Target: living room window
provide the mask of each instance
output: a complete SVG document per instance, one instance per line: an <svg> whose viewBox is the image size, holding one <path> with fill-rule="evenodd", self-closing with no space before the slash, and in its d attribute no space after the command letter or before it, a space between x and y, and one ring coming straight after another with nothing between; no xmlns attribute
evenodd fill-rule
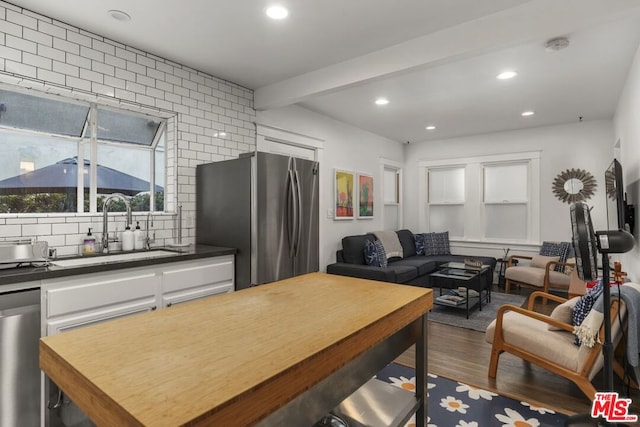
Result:
<svg viewBox="0 0 640 427"><path fill-rule="evenodd" d="M118 192L129 196L133 211L165 211L164 196L166 165L166 119L146 112L126 110L54 96L9 90L0 87L0 213L95 213L102 210L102 201L110 194ZM125 208L114 203L112 208L115 212Z"/></svg>
<svg viewBox="0 0 640 427"><path fill-rule="evenodd" d="M458 236L463 237L465 229L464 213L465 203L465 168L461 166L456 166L452 167L434 168L428 170L428 206L429 230L437 232L445 231L449 231L450 236Z"/></svg>
<svg viewBox="0 0 640 427"><path fill-rule="evenodd" d="M535 242L539 241L540 157L539 151L456 159L448 159L419 162L420 184L419 192L420 202L419 220L421 229L433 232L448 231L452 237L469 241L504 242Z"/></svg>
<svg viewBox="0 0 640 427"><path fill-rule="evenodd" d="M525 240L527 236L529 209L529 162L508 162L510 163L488 164L483 164L483 177L484 227L484 237L491 239L506 239Z"/></svg>

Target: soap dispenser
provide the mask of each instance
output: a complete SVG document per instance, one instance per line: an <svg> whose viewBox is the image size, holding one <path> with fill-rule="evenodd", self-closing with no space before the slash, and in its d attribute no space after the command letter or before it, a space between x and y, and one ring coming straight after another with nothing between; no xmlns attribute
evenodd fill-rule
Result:
<svg viewBox="0 0 640 427"><path fill-rule="evenodd" d="M95 244L96 240L94 236L93 236L91 232L92 228L88 228L88 232L84 238L83 241L83 246L82 253L85 255L90 254L94 254L95 252Z"/></svg>
<svg viewBox="0 0 640 427"><path fill-rule="evenodd" d="M139 250L144 248L144 239L142 231L139 224L139 221L136 221L136 226L134 232L133 231L134 237L134 248L135 250Z"/></svg>
<svg viewBox="0 0 640 427"><path fill-rule="evenodd" d="M130 251L134 249L134 234L129 225L128 224L122 234L122 250L125 251Z"/></svg>

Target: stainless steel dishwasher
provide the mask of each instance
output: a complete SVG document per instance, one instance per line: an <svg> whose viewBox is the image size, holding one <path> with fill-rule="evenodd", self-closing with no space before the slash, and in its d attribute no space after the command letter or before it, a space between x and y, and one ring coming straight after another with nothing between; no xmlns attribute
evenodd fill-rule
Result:
<svg viewBox="0 0 640 427"><path fill-rule="evenodd" d="M38 427L40 423L41 402L40 381L40 372L38 358L38 343L40 335L40 289L36 289L7 293L0 293L0 427Z"/></svg>

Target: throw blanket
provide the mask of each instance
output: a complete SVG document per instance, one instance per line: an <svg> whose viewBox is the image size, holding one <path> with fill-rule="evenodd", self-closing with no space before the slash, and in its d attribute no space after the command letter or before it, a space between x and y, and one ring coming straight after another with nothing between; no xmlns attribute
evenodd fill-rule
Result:
<svg viewBox="0 0 640 427"><path fill-rule="evenodd" d="M393 231L377 231L373 233L376 237L382 244L385 250L388 259L394 257L403 257L403 249L401 245L397 234Z"/></svg>
<svg viewBox="0 0 640 427"><path fill-rule="evenodd" d="M611 295L612 299L618 296L625 302L627 313L627 358L630 365L637 368L640 364L639 356L640 344L640 285L633 283L625 283L623 286L611 288ZM601 295L595 303L588 315L580 325L574 328L574 332L582 341L587 346L592 347L598 337L598 332L603 321L603 298Z"/></svg>

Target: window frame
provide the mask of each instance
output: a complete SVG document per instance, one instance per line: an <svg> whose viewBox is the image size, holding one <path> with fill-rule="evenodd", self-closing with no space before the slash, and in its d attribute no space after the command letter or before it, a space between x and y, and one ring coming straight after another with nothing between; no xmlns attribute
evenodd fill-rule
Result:
<svg viewBox="0 0 640 427"><path fill-rule="evenodd" d="M516 153L500 154L462 158L453 158L418 162L419 190L418 220L420 229L430 231L429 224L428 173L430 169L461 166L465 168L464 236L455 236L455 240L471 242L502 243L521 243L526 244L539 242L540 230L540 161L541 153L537 151ZM522 239L496 238L486 238L485 221L487 215L484 200L484 165L509 164L518 164L526 163L529 167L528 182L527 227L526 238Z"/></svg>
<svg viewBox="0 0 640 427"><path fill-rule="evenodd" d="M145 211L157 214L170 213L171 208L175 205L172 201L175 196L175 185L170 184L175 180L175 170L170 171L169 164L169 159L175 157L175 130L169 127L170 122L175 126L176 113L142 105L109 98L93 94L83 98L81 93L66 93L62 89L60 94L44 92L31 88L26 88L0 83L0 88L4 90L73 104L87 106L88 112L81 135L79 137L8 126L0 126L0 133L10 133L60 139L74 142L77 148L76 155L78 159L84 159L88 153L89 159L89 194L90 200L89 212L84 212L84 186L82 168L78 167L77 184L77 201L76 212L50 212L36 213L26 212L0 213L0 216L10 215L14 217L50 215L99 214L97 203L97 150L99 145L110 146L119 146L128 149L142 150L149 152L150 211ZM97 139L97 124L96 115L99 109L114 111L120 113L161 121L150 145ZM163 135L165 140L164 153L164 205L162 210L155 210L156 164L157 147Z"/></svg>

